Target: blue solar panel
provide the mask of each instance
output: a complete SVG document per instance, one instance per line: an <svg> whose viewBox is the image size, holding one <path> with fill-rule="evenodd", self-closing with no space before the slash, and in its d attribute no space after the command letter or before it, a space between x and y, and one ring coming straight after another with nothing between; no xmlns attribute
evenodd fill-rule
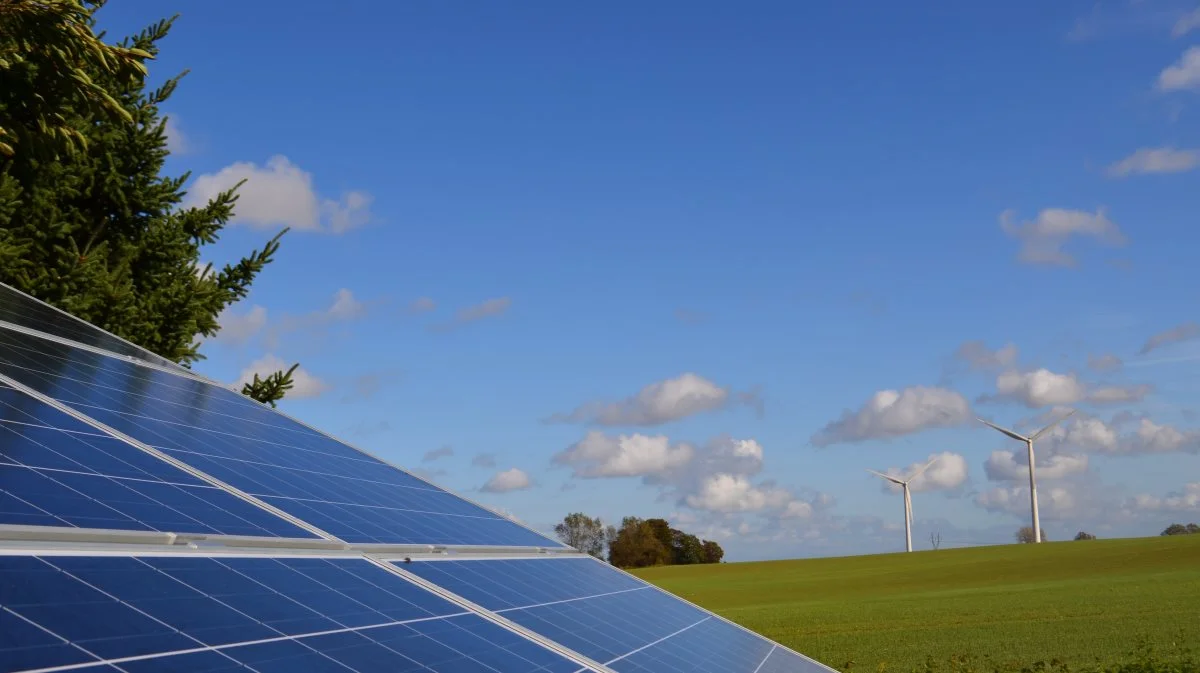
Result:
<svg viewBox="0 0 1200 673"><path fill-rule="evenodd" d="M7 386L0 388L0 524L10 524L185 533L315 538L312 533L123 441L114 438L34 398Z"/></svg>
<svg viewBox="0 0 1200 673"><path fill-rule="evenodd" d="M266 673L409 671L520 673L574 673L581 665L441 598L362 558L285 558L200 556L184 554L157 556L0 555L0 671L7 673L53 667L133 673L250 670Z"/></svg>
<svg viewBox="0 0 1200 673"><path fill-rule="evenodd" d="M140 359L160 366L182 371L182 367L151 352L115 336L82 320L39 301L0 282L0 320L34 330L119 354Z"/></svg>
<svg viewBox="0 0 1200 673"><path fill-rule="evenodd" d="M430 544L558 547L562 545L308 428L227 389L21 333L0 329L0 372L146 444L162 450L176 458L350 543Z"/></svg>
<svg viewBox="0 0 1200 673"><path fill-rule="evenodd" d="M622 673L739 673L828 672L825 667L591 558L565 558L439 561L413 561L400 567L579 653Z"/></svg>

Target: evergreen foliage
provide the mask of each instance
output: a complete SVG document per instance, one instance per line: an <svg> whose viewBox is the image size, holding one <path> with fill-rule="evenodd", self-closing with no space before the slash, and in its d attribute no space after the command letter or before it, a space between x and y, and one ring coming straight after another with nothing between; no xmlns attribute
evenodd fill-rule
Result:
<svg viewBox="0 0 1200 673"><path fill-rule="evenodd" d="M149 90L143 61L154 58L175 19L159 21L117 46L105 46L94 32L94 12L101 2L86 10L77 0L0 0L0 141L15 140L0 156L0 280L185 367L201 359L198 337L211 337L219 331L218 315L227 307L246 296L255 277L272 261L285 230L243 258L218 270L200 265L201 249L214 243L234 213L237 186L198 207L180 208L189 174L173 177L160 175L168 153L165 122L158 109L172 95L185 72ZM291 386L293 369L253 380L242 392L272 406ZM21 152L21 147L52 147L62 138L76 138L74 152Z"/></svg>

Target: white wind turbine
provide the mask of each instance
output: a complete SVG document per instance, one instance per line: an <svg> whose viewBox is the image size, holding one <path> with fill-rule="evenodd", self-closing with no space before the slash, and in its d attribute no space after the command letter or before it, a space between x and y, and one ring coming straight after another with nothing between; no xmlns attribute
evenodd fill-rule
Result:
<svg viewBox="0 0 1200 673"><path fill-rule="evenodd" d="M1074 408L1066 414L1029 436L1024 436L1014 431L994 424L981 418L977 420L1005 435L1025 443L1027 448L1032 521L1034 542L1038 543L1042 542L1036 485L1035 468L1034 441L1046 433L1058 424L1076 412Z"/></svg>
<svg viewBox="0 0 1200 673"><path fill-rule="evenodd" d="M909 487L910 482L923 473L937 461L939 457L935 457L927 463L913 472L907 479L903 479L871 470L866 470L870 473L901 486L903 494L906 541L906 552L912 552L912 541L911 534L912 512L911 499Z"/></svg>

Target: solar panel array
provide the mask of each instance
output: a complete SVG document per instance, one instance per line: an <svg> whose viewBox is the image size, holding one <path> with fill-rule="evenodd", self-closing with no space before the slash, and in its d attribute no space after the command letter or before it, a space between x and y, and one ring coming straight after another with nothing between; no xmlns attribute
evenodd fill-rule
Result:
<svg viewBox="0 0 1200 673"><path fill-rule="evenodd" d="M829 669L573 549L0 284L0 673L69 671L146 672L288 671L597 672L778 673Z"/></svg>

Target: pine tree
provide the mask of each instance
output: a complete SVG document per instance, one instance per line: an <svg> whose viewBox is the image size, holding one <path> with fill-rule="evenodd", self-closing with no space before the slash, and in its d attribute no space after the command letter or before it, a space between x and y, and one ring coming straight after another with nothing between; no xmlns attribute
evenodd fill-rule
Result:
<svg viewBox="0 0 1200 673"><path fill-rule="evenodd" d="M219 331L218 314L231 304L245 297L254 279L273 259L285 230L236 263L221 268L199 267L201 249L214 243L234 213L237 186L199 207L180 208L188 175L165 177L160 175L168 153L164 120L157 107L171 96L185 72L154 90L147 90L144 69L135 78L84 62L88 78L122 108L122 116L96 110L92 100L48 90L46 103L72 131L86 139L75 151L47 157L31 151L0 157L0 280L185 367L202 358L197 337L211 337ZM124 53L154 57L173 20L160 21L116 47ZM290 388L293 369L257 379L242 392L264 403L274 404ZM5 78L23 74L21 85L0 87L0 110L12 110L24 92L38 90L40 79L36 68L6 70ZM36 126L14 130L15 138L33 137L39 132ZM95 29L90 14L88 31Z"/></svg>

